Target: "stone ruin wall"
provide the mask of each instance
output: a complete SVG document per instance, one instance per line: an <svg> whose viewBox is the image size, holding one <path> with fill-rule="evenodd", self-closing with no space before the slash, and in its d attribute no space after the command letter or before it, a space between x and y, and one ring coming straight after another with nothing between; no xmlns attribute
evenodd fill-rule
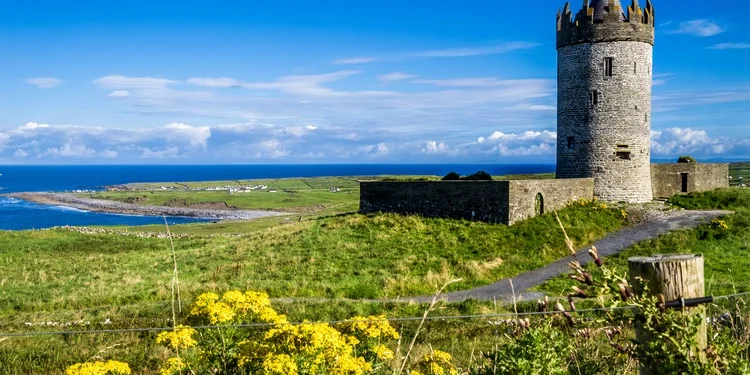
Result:
<svg viewBox="0 0 750 375"><path fill-rule="evenodd" d="M671 164L652 164L651 168L654 196L662 198L668 198L675 195L686 193L682 191L682 176L685 172L688 176L687 193L691 192L708 191L716 189L729 187L729 164L677 163Z"/></svg>
<svg viewBox="0 0 750 375"><path fill-rule="evenodd" d="M536 215L536 195L542 193L545 212L562 208L572 201L580 199L593 199L594 179L582 179L529 180L509 181L444 181L422 182L361 182L360 212L365 214L378 212L404 214L415 214L427 217L461 219L493 223L512 224Z"/></svg>
<svg viewBox="0 0 750 375"><path fill-rule="evenodd" d="M544 213L549 212L563 208L573 201L581 199L592 200L594 196L594 179L588 178L582 179L527 180L510 181L510 208L508 224L513 224L536 215L536 200L537 194L542 194Z"/></svg>
<svg viewBox="0 0 750 375"><path fill-rule="evenodd" d="M360 212L365 214L378 212L404 214L417 214L426 217L474 220L492 223L508 223L508 201L509 186L507 181L436 181L432 182L360 182Z"/></svg>

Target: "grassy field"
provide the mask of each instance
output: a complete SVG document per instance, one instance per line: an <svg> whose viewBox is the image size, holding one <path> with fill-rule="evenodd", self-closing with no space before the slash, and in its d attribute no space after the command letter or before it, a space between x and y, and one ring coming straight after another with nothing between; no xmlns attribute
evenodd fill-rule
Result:
<svg viewBox="0 0 750 375"><path fill-rule="evenodd" d="M486 284L541 266L566 254L565 246L558 230L553 216L548 215L523 222L512 227L474 222L422 218L415 216L349 214L271 228L239 237L197 237L175 239L175 244L180 268L182 288L188 296L207 290L246 289L266 291L274 297L333 297L366 298L408 296L432 293L439 284L454 278L465 278L453 289L463 289ZM0 232L0 243L5 244L0 263L0 311L42 311L60 308L84 308L94 306L164 300L170 296L171 261L168 241L130 236L81 234L64 230L29 232ZM594 208L590 205L572 207L561 211L560 215L577 244L589 243L626 225L618 210Z"/></svg>
<svg viewBox="0 0 750 375"><path fill-rule="evenodd" d="M750 185L750 162L746 163L730 163L730 174L733 178L730 182L731 185L736 186L744 183ZM742 180L739 179L741 176Z"/></svg>
<svg viewBox="0 0 750 375"><path fill-rule="evenodd" d="M180 272L180 289L185 304L201 292L234 289L267 291L274 297L332 297L371 298L434 293L438 286L452 278L465 278L451 289L464 289L496 281L542 265L567 254L561 235L556 230L555 218L547 214L512 227L472 222L421 218L413 216L348 214L278 226L238 237L191 237L174 240ZM101 329L168 326L172 264L168 240L102 234L94 235L61 230L46 231L0 232L3 251L0 262L0 332L60 329L55 326L26 326L43 322L58 324L75 321L89 321L90 325L71 327ZM106 357L133 363L139 374L154 374L165 353L153 344L155 333L14 338L0 343L0 374L56 374L69 364L87 359L107 347ZM335 301L317 303L303 300L278 306L293 319L338 319L383 312L391 316L419 316L424 305ZM427 343L466 354L479 347L488 349L504 337L498 330L489 338L486 321L431 322L417 344L420 351L428 350ZM627 224L618 211L592 204L567 208L559 214L577 243L588 243ZM468 302L439 307L437 315L486 313L500 310L491 303ZM417 328L414 322L399 326L407 334Z"/></svg>
<svg viewBox="0 0 750 375"><path fill-rule="evenodd" d="M545 215L511 227L470 222L389 215L363 215L349 214L277 226L238 237L200 237L180 238L175 241L184 305L201 292L232 289L268 291L273 297L342 297L365 298L432 293L442 283L457 276L466 279L452 289L464 289L509 277L568 255L553 216ZM59 330L59 326L29 326L25 323L87 321L90 325L76 325L67 329L102 329L168 326L171 270L172 266L168 240L109 235L90 235L55 229L51 231L0 232L3 249L0 266L0 332ZM673 203L693 208L730 207L739 212L725 220L730 230L723 231L707 226L644 243L627 251L634 254L696 249L706 254L710 290L718 294L728 290L749 290L750 276L748 264L750 215L750 190L733 190L675 198ZM152 375L167 354L154 344L156 333L49 336L0 340L0 374L57 374L68 365L98 355L131 363L136 373ZM417 343L417 353L424 353L433 347L453 353L461 365L471 362L472 354L488 350L507 339L505 327L489 325L486 319L459 321L443 320L428 322ZM305 299L275 304L293 320L332 320L386 312L390 316L420 316L424 305L343 301L312 302ZM560 216L576 244L590 243L604 234L626 225L618 210L592 205L565 208ZM467 302L440 306L434 315L493 313L509 309L490 303ZM592 368L580 373L629 373L621 359L597 359ZM415 331L417 321L397 324L407 338ZM566 282L557 280L543 288L561 295ZM606 261L621 267L624 263L614 256ZM581 347L582 352L598 352L597 347ZM531 305L520 305L519 311L532 311Z"/></svg>
<svg viewBox="0 0 750 375"><path fill-rule="evenodd" d="M717 224L706 224L697 229L676 231L654 240L646 241L630 248L618 255L607 258L606 262L623 272L627 269L627 261L628 257L670 253L687 254L704 254L705 261L706 293L717 295L750 291L750 189L738 188L717 191L691 194L687 196L674 196L669 203L689 209L720 209L732 210L736 213L722 219L729 229L723 229ZM574 283L565 277L561 277L552 280L536 289L558 296L566 294ZM590 265L588 269L593 273L597 272L596 267Z"/></svg>

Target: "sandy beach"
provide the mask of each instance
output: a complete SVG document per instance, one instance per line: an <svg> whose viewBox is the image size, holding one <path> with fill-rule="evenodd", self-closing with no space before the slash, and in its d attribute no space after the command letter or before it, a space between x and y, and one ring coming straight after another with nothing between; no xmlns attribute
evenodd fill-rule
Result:
<svg viewBox="0 0 750 375"><path fill-rule="evenodd" d="M8 196L40 204L64 206L87 211L121 214L155 216L172 216L195 217L220 220L248 220L272 216L286 215L289 213L271 211L253 210L223 210L201 209L181 207L154 206L140 205L115 201L82 198L73 194L63 193L18 193L6 194Z"/></svg>

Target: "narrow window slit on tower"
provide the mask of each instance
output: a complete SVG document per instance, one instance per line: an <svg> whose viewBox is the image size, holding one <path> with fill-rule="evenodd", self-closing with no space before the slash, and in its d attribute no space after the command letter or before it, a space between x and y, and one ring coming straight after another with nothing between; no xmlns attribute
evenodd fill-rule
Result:
<svg viewBox="0 0 750 375"><path fill-rule="evenodd" d="M590 94L590 100L593 105L598 105L600 101L600 95L598 91L594 90L592 90Z"/></svg>
<svg viewBox="0 0 750 375"><path fill-rule="evenodd" d="M569 150L574 148L575 146L575 138L573 137L568 137L567 140L567 147Z"/></svg>
<svg viewBox="0 0 750 375"><path fill-rule="evenodd" d="M634 62L634 74L637 74L637 62Z"/></svg>
<svg viewBox="0 0 750 375"><path fill-rule="evenodd" d="M618 144L617 147L619 149L628 149L628 145L626 145Z"/></svg>
<svg viewBox="0 0 750 375"><path fill-rule="evenodd" d="M610 57L606 57L605 60L605 76L610 77L614 76L613 75L614 68L613 67L614 58Z"/></svg>
<svg viewBox="0 0 750 375"><path fill-rule="evenodd" d="M623 160L631 160L631 155L630 151L617 151L616 154L617 158Z"/></svg>

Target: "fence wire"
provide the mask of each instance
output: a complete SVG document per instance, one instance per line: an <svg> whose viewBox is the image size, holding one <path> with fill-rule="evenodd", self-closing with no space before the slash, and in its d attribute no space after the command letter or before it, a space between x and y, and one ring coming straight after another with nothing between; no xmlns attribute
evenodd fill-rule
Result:
<svg viewBox="0 0 750 375"><path fill-rule="evenodd" d="M529 312L484 314L443 316L409 317L362 320L360 322L380 322L384 321L393 322L452 320L459 320L489 318L515 318L533 316L541 316L556 315L566 313L573 313L578 314L630 310L636 309L636 306L621 306L623 307L580 309L569 311L541 311ZM10 333L0 333L0 338L25 337L60 335L101 334L130 333L170 331L174 327L141 327L136 328L101 330L77 330ZM338 320L311 322L309 321L281 323L260 323L225 325L206 325L189 327L197 330L227 328L267 328L285 325L305 325L326 324L333 325L346 323L352 320ZM750 292L745 292L713 297L713 300L737 298L750 295Z"/></svg>

